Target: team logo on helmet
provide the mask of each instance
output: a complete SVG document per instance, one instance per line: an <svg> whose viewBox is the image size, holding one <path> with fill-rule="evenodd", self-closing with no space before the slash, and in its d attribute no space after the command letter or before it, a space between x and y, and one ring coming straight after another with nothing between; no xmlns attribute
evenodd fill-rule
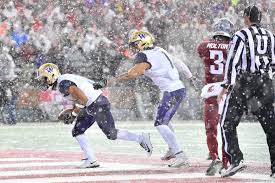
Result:
<svg viewBox="0 0 275 183"><path fill-rule="evenodd" d="M53 68L52 67L48 67L44 70L46 70L46 72L51 73L49 74L53 73Z"/></svg>
<svg viewBox="0 0 275 183"><path fill-rule="evenodd" d="M141 38L139 39L144 39L146 37L144 36L146 35L142 34L137 35Z"/></svg>

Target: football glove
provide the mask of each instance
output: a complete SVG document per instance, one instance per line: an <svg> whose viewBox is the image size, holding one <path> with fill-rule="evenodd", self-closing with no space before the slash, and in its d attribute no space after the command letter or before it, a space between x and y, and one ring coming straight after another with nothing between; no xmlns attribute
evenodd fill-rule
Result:
<svg viewBox="0 0 275 183"><path fill-rule="evenodd" d="M75 116L71 113L68 113L64 114L64 121L63 119L64 124L72 124L76 118L76 116Z"/></svg>
<svg viewBox="0 0 275 183"><path fill-rule="evenodd" d="M107 79L103 79L98 81L97 81L94 83L93 84L94 89L97 89L95 90L103 88L107 86Z"/></svg>

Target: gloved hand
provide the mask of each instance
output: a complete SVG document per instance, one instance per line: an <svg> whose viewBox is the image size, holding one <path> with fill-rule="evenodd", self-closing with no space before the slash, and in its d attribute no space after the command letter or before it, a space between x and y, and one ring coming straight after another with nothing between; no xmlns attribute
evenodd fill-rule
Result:
<svg viewBox="0 0 275 183"><path fill-rule="evenodd" d="M94 83L93 84L94 89L97 89L95 90L103 88L107 86L107 79L103 79L101 80L100 80Z"/></svg>
<svg viewBox="0 0 275 183"><path fill-rule="evenodd" d="M71 113L67 113L65 114L64 115L64 122L63 120L64 124L72 124L76 118L76 116L75 116Z"/></svg>

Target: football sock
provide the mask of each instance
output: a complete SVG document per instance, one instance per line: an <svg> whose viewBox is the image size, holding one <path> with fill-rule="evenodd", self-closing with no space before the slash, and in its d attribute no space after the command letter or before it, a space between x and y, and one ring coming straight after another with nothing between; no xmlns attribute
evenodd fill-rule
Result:
<svg viewBox="0 0 275 183"><path fill-rule="evenodd" d="M89 147L88 138L84 135L86 134L81 134L83 135L79 135L75 137L84 153L85 157L92 162L96 161L96 158L94 153L90 146Z"/></svg>
<svg viewBox="0 0 275 183"><path fill-rule="evenodd" d="M118 129L117 138L118 139L130 141L135 141L140 143L142 140L142 136L140 135L138 135L134 133L132 133L127 130L122 129Z"/></svg>
<svg viewBox="0 0 275 183"><path fill-rule="evenodd" d="M182 151L178 143L175 135L171 129L166 125L158 125L160 126L156 126L156 127L163 138L171 149L174 154L178 152Z"/></svg>

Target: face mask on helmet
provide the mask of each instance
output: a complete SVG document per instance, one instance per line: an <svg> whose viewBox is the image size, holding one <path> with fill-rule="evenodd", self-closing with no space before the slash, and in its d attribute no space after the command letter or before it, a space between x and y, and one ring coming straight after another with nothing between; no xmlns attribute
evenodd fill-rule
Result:
<svg viewBox="0 0 275 183"><path fill-rule="evenodd" d="M48 83L47 78L48 77L42 76L41 77L37 77L36 79L37 83L39 89L43 91L47 90L50 86Z"/></svg>
<svg viewBox="0 0 275 183"><path fill-rule="evenodd" d="M136 51L139 50L138 45L138 41L134 41L134 42L129 43L129 47L132 51Z"/></svg>

